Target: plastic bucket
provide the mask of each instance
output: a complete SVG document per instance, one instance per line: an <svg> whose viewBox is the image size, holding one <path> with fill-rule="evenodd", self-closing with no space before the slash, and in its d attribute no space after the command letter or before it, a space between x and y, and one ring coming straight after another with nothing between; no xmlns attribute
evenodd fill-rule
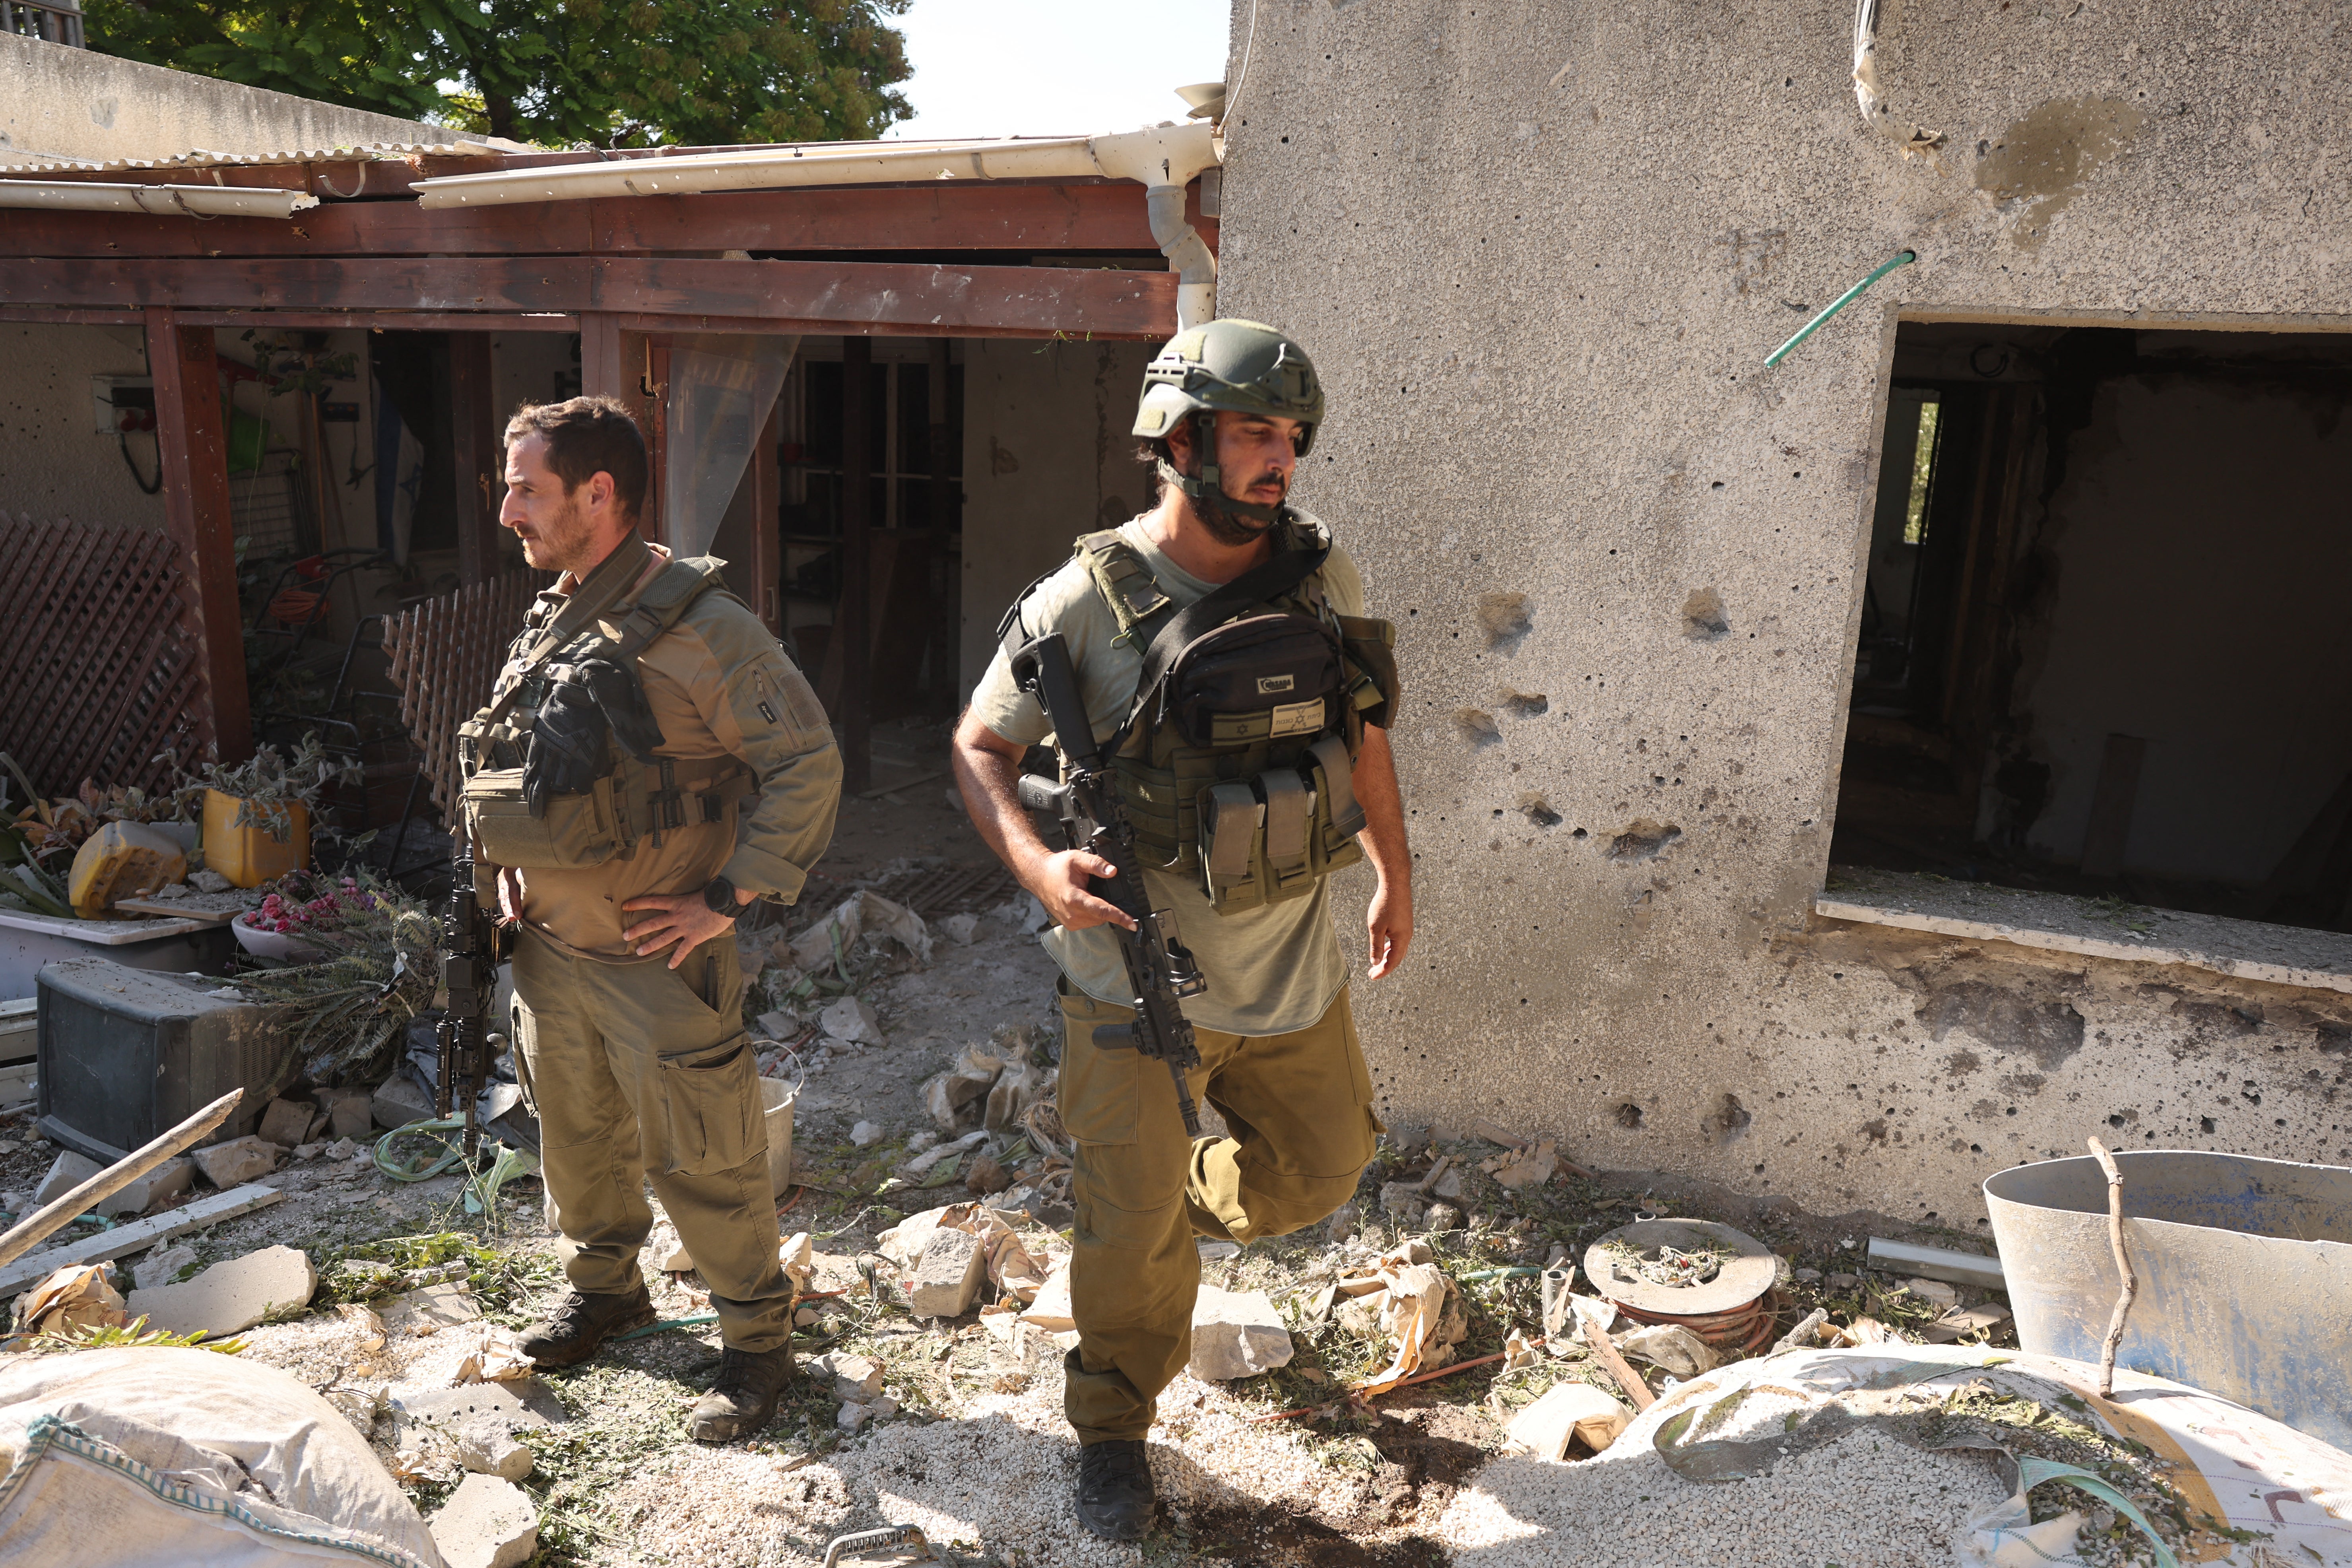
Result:
<svg viewBox="0 0 2352 1568"><path fill-rule="evenodd" d="M799 1085L781 1079L763 1077L758 1079L763 1100L769 1167L772 1194L780 1197L792 1184L793 1113Z"/></svg>

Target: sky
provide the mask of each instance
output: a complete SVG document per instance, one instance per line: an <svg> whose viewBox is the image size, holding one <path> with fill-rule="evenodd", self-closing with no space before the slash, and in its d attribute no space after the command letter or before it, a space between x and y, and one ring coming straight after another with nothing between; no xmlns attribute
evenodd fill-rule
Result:
<svg viewBox="0 0 2352 1568"><path fill-rule="evenodd" d="M1228 0L916 0L894 24L904 33L914 74L901 88L917 114L887 133L890 138L961 138L1097 133L1129 130L1185 116L1185 106L1172 90L1177 86L1220 79L1225 75Z"/></svg>

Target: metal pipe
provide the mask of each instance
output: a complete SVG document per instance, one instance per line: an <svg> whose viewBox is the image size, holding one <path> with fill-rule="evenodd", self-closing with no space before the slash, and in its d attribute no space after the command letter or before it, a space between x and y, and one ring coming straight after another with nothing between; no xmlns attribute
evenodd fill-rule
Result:
<svg viewBox="0 0 2352 1568"><path fill-rule="evenodd" d="M1190 121L1108 135L907 145L886 143L840 144L562 164L417 181L418 205L426 209L614 196L691 194L715 191L949 180L1113 178L1150 184L1188 184L1205 168L1221 162L1220 143L1213 126Z"/></svg>
<svg viewBox="0 0 2352 1568"><path fill-rule="evenodd" d="M1948 1249L1901 1243L1873 1237L1868 1241L1867 1260L1870 1267L1995 1290L2007 1289L2001 1259Z"/></svg>
<svg viewBox="0 0 2352 1568"><path fill-rule="evenodd" d="M1185 218L1185 186L1174 184L1153 184L1147 188L1147 210L1154 239L1179 278L1177 310L1179 331L1215 318L1217 268L1213 254Z"/></svg>
<svg viewBox="0 0 2352 1568"><path fill-rule="evenodd" d="M288 218L296 211L320 205L318 198L303 191L272 188L69 182L0 179L0 207L58 210L131 212L203 218L227 216Z"/></svg>

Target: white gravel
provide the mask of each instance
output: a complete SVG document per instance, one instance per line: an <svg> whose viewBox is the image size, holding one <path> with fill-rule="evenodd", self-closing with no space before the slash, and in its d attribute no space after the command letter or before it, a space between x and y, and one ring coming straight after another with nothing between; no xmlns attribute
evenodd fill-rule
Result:
<svg viewBox="0 0 2352 1568"><path fill-rule="evenodd" d="M1446 1546L1484 1568L1685 1568L1737 1563L1742 1568L1950 1568L1953 1533L1971 1512L2005 1494L1989 1458L1977 1454L1920 1451L1864 1430L1784 1461L1769 1475L1725 1483L1689 1483L1673 1473L1647 1443L1625 1444L1591 1461L1565 1465L1509 1457L1490 1464L1454 1499L1439 1535Z"/></svg>

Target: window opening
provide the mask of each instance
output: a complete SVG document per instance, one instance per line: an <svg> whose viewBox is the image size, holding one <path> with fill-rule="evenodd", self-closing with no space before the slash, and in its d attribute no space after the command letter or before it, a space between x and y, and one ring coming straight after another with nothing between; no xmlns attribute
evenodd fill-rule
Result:
<svg viewBox="0 0 2352 1568"><path fill-rule="evenodd" d="M2352 491L2352 335L2066 328L2021 323L1902 323L1888 397L1832 855L1834 867L1875 868L2082 896L2086 910L2145 906L2352 931L2352 729L2328 721L2352 673L2352 640L2337 608L2352 592L2352 542L2343 498Z"/></svg>

